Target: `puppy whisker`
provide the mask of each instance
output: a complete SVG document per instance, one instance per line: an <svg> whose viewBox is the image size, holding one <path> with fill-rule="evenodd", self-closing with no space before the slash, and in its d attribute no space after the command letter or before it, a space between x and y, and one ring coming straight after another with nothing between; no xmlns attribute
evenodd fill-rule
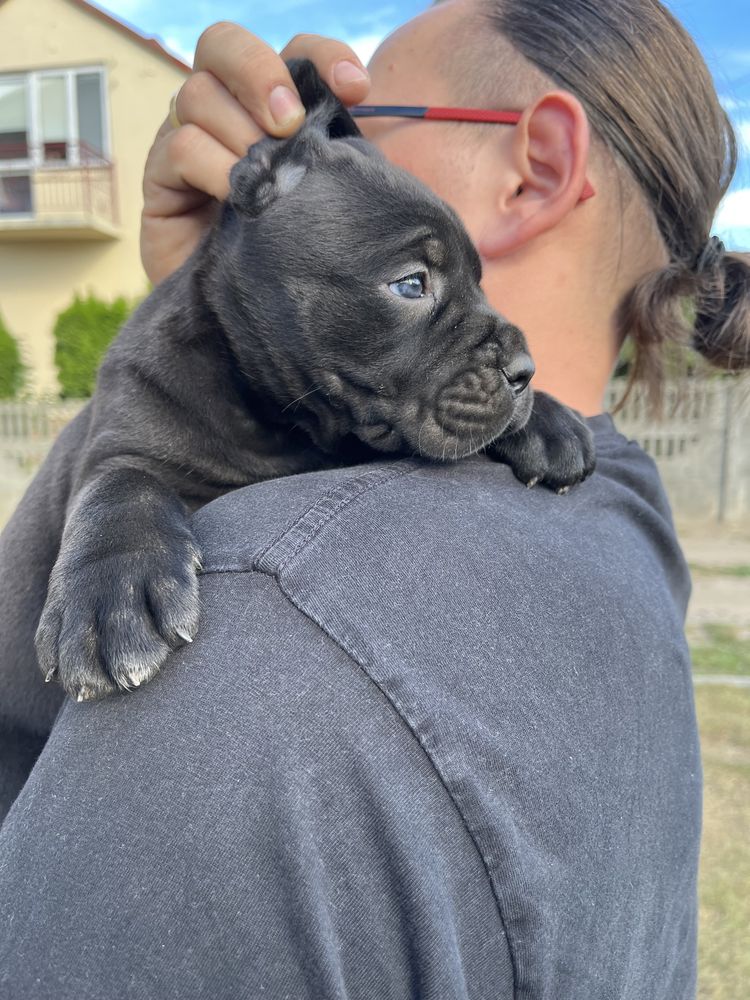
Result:
<svg viewBox="0 0 750 1000"><path fill-rule="evenodd" d="M310 390L291 402L283 408L281 412L285 412L288 408L297 403L302 399L311 394L323 388L321 385L317 385Z"/></svg>

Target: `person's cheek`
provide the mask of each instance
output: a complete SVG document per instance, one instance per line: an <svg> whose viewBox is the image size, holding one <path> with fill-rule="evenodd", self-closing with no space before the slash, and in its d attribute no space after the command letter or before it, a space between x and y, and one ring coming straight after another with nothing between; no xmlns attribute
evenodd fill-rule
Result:
<svg viewBox="0 0 750 1000"><path fill-rule="evenodd" d="M375 142L390 162L406 170L425 184L439 197L450 205L459 215L469 231L469 235L474 238L473 230L479 231L479 225L471 193L467 191L466 176L459 159L447 157L439 141L437 133L429 135L430 124L425 124L419 143L413 137L406 134L407 130L397 130L380 134ZM472 186L476 186L477 179L472 177Z"/></svg>
<svg viewBox="0 0 750 1000"><path fill-rule="evenodd" d="M411 173L427 185L440 196L444 197L443 191L445 187L443 173L441 167L441 159L430 147L429 142L423 143L412 141L407 141L401 136L391 136L383 139L380 144L380 148L391 162Z"/></svg>

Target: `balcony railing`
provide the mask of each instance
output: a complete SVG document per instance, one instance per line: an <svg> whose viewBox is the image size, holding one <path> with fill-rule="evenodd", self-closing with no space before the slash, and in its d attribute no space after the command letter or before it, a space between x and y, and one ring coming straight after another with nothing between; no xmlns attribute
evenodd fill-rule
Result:
<svg viewBox="0 0 750 1000"><path fill-rule="evenodd" d="M77 143L58 142L35 147L20 143L0 145L0 240L9 238L29 238L34 235L64 238L68 235L84 238L107 238L115 235L119 224L115 168L112 162L83 142Z"/></svg>

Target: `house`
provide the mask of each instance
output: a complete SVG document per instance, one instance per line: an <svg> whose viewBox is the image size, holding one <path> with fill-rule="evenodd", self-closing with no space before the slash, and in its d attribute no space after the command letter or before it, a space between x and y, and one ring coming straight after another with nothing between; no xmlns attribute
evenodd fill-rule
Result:
<svg viewBox="0 0 750 1000"><path fill-rule="evenodd" d="M156 131L167 114L171 95L181 86L191 68L158 44L86 0L0 0L0 315L19 342L30 373L32 391L42 394L56 390L52 333L56 315L70 303L75 292L108 298L142 295L149 287L139 258L139 228L142 203L141 185L145 160Z"/></svg>

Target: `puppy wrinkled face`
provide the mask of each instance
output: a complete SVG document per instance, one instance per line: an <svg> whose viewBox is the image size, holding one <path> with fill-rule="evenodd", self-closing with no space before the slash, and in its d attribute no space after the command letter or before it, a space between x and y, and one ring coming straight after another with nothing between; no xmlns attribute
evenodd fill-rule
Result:
<svg viewBox="0 0 750 1000"><path fill-rule="evenodd" d="M233 177L234 204L239 207L228 249L229 275L237 300L255 330L264 316L274 316L274 328L263 333L279 360L269 389L293 422L305 428L320 447L331 451L349 433L378 450L412 452L436 459L460 458L476 451L504 432L522 427L531 411L531 392L526 388L534 370L522 333L490 308L480 288L481 267L478 255L455 213L413 177L390 164L369 144L359 138L301 138L277 157L267 150L253 184L243 190L241 178Z"/></svg>

